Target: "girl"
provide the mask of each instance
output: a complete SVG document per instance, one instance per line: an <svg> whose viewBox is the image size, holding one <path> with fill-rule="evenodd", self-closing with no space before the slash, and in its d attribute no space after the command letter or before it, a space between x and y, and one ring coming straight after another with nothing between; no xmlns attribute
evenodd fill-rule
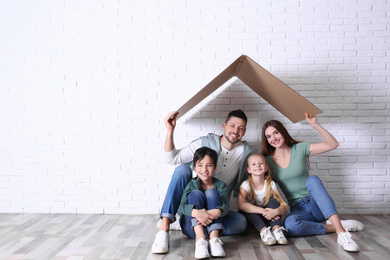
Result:
<svg viewBox="0 0 390 260"><path fill-rule="evenodd" d="M180 208L181 215L180 222L183 233L188 237L196 239L195 248L195 258L200 259L207 258L211 255L215 257L221 257L225 256L225 252L222 247L223 243L219 238L220 233L224 230L222 218L228 214L230 207L226 184L218 179L212 177L217 168L218 155L215 151L207 147L201 147L195 151L193 160L194 164L194 170L197 174L197 179L191 179L185 188L181 199ZM206 238L210 238L209 242L210 246L210 254L208 249L208 243Z"/></svg>
<svg viewBox="0 0 390 260"><path fill-rule="evenodd" d="M284 214L287 209L287 205L282 198L280 193L275 184L272 180L269 168L263 155L257 154L251 154L247 160L247 165L248 179L243 182L240 187L240 192L238 198L238 207L245 214L248 219L256 228L260 233L261 239L265 245L284 244L288 243L283 233L284 228L280 226L282 222L280 216Z"/></svg>
<svg viewBox="0 0 390 260"><path fill-rule="evenodd" d="M298 142L291 137L286 129L279 121L271 120L265 123L262 130L262 152L266 157L268 164L272 171L273 178L279 185L286 197L290 208L290 213L285 220L285 228L290 236L297 236L316 235L334 232L338 233L337 242L347 251L359 251L359 247L351 237L349 231L357 231L363 229L363 224L354 220L350 220L340 221L333 199L329 195L319 177L315 176L309 176L308 157L310 155L321 154L337 148L339 144L333 136L318 123L315 116L311 117L305 112L307 122L316 130L317 130L325 140L321 143ZM321 224L326 220L326 224Z"/></svg>

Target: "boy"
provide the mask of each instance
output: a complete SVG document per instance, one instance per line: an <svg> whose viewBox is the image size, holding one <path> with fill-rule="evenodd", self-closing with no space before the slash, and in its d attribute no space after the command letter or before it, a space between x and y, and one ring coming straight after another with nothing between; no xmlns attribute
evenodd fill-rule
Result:
<svg viewBox="0 0 390 260"><path fill-rule="evenodd" d="M217 168L218 155L215 151L207 147L201 147L195 151L193 160L194 164L194 170L197 174L197 178L190 181L185 188L181 199L180 208L181 215L180 222L183 233L189 237L196 239L195 250L195 259L209 258L210 254L215 257L221 257L225 256L222 242L219 238L219 234L224 230L222 222L222 218L229 212L229 199L226 184L218 179L212 177ZM207 238L210 238L210 253L209 255Z"/></svg>

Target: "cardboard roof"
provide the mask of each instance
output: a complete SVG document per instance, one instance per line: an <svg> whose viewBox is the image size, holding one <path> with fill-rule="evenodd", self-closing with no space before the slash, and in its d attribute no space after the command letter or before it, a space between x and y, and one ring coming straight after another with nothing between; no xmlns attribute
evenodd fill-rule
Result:
<svg viewBox="0 0 390 260"><path fill-rule="evenodd" d="M179 112L177 119L181 117L234 76L238 78L260 96L280 112L288 118L291 122L295 123L305 119L305 112L312 116L322 113L322 111L285 84L246 55L242 55L216 77L183 105L177 110Z"/></svg>

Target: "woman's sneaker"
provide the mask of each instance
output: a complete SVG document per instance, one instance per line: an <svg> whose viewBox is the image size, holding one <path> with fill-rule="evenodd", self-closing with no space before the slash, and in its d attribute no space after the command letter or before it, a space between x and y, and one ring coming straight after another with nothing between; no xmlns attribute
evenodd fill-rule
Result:
<svg viewBox="0 0 390 260"><path fill-rule="evenodd" d="M209 240L210 249L210 252L211 256L216 257L223 257L225 256L225 252L222 246L223 244L223 242L217 237L215 237Z"/></svg>
<svg viewBox="0 0 390 260"><path fill-rule="evenodd" d="M195 246L195 258L198 259L202 259L207 258L211 255L209 255L208 247L208 243L205 239L201 238L200 239L196 241Z"/></svg>
<svg viewBox="0 0 390 260"><path fill-rule="evenodd" d="M345 232L340 232L338 235L337 239L337 243L341 245L342 246L344 250L356 252L360 250L359 246L356 243L352 238L350 233L347 231Z"/></svg>
<svg viewBox="0 0 390 260"><path fill-rule="evenodd" d="M288 240L286 239L284 235L283 230L285 230L284 227L279 227L275 228L272 232L273 235L278 244L284 244L282 245L288 244Z"/></svg>
<svg viewBox="0 0 390 260"><path fill-rule="evenodd" d="M346 231L352 232L359 231L363 230L364 227L363 223L360 222L356 220L341 220L341 223L343 227ZM328 220L327 219L326 224L330 224L332 223Z"/></svg>
<svg viewBox="0 0 390 260"><path fill-rule="evenodd" d="M276 241L271 231L271 227L267 227L267 228L263 230L260 234L262 241L265 245L272 245L276 244Z"/></svg>

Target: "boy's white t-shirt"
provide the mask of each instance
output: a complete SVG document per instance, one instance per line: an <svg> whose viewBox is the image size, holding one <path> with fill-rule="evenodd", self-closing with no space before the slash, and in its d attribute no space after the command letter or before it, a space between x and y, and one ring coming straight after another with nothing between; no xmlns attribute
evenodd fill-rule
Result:
<svg viewBox="0 0 390 260"><path fill-rule="evenodd" d="M264 181L264 185L262 189L260 190L255 189L256 199L257 205L261 205L263 204L263 200L266 194L266 188L265 190L266 185L266 181ZM248 194L250 191L249 181L247 180L246 180L241 184L240 188L242 188L247 191ZM277 189L276 185L273 180L272 182L271 180L271 186L274 191Z"/></svg>

